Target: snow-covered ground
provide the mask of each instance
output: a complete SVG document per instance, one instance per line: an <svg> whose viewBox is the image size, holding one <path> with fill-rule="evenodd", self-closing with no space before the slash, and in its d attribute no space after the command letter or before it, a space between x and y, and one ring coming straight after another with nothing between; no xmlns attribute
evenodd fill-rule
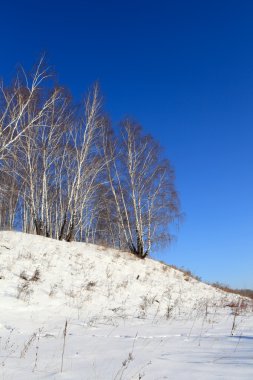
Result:
<svg viewBox="0 0 253 380"><path fill-rule="evenodd" d="M57 379L107 380L132 379L177 379L253 379L253 302L237 295L229 294L202 283L183 273L151 259L141 260L127 253L87 244L61 242L42 237L14 232L0 232L0 380Z"/></svg>

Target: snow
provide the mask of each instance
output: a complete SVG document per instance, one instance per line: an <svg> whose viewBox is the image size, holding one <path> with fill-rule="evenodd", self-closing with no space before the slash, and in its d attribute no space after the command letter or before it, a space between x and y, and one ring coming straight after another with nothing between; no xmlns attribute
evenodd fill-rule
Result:
<svg viewBox="0 0 253 380"><path fill-rule="evenodd" d="M165 379L253 379L253 308L252 301L237 295L227 293L200 282L177 270L151 259L141 260L128 253L82 243L65 243L42 237L14 232L0 232L0 379L8 380L13 379L78 379L91 380L148 379L152 380ZM63 332L67 320L67 326L65 338Z"/></svg>

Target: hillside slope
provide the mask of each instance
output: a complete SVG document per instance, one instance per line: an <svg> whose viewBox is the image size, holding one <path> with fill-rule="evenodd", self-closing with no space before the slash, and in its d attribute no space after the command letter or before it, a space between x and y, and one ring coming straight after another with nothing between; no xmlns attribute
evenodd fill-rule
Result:
<svg viewBox="0 0 253 380"><path fill-rule="evenodd" d="M39 378L92 379L120 379L141 378L141 371L137 368L137 373L130 376L127 370L133 360L125 351L125 347L119 347L113 342L111 355L107 351L107 344L103 339L102 352L89 339L97 337L131 338L126 347L133 357L131 347L139 336L163 339L170 336L203 336L217 325L219 330L226 328L226 336L231 332L235 313L237 318L241 318L241 325L247 320L252 327L252 320L248 316L253 307L250 301L237 295L229 294L198 281L175 269L150 259L141 260L128 253L82 243L65 243L42 237L14 232L0 232L0 299L1 311L0 322L2 367L5 379ZM78 340L68 346L69 353L60 355L63 343L62 332L67 320L67 335ZM107 364L113 354L120 358L105 372L101 354ZM66 355L67 372L59 373L61 358ZM155 379L156 369L145 374L146 378ZM94 369L94 363L102 359L100 365ZM125 365L121 365L124 355L127 355ZM92 334L97 328L100 334ZM161 367L165 377L167 370ZM117 330L117 334L111 335L113 330ZM229 326L224 325L229 319ZM241 316L236 312L240 309ZM134 368L138 367L137 361Z"/></svg>
<svg viewBox="0 0 253 380"><path fill-rule="evenodd" d="M75 308L81 316L95 315L112 316L119 314L127 316L143 317L147 314L155 313L166 317L169 308L176 315L193 312L194 310L218 304L224 304L238 300L238 296L230 295L194 279L179 271L151 259L141 260L128 253L82 243L74 243L61 242L39 236L24 234L16 232L1 232L0 237L1 293L7 296L9 307L23 305L23 301L35 311L43 310L49 312L50 308L64 307L72 312ZM31 279L37 272L37 277L34 282Z"/></svg>

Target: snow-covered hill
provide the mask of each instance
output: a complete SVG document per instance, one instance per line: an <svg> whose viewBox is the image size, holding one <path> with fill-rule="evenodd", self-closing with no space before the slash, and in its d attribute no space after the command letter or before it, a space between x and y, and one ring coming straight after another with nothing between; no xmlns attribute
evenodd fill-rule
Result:
<svg viewBox="0 0 253 380"><path fill-rule="evenodd" d="M82 243L65 243L42 237L14 232L0 232L0 369L3 379L104 379L202 379L205 372L205 378L240 379L250 379L253 374L253 358L249 359L250 345L253 351L253 322L251 301L222 291L200 282L182 272L150 259L141 260L128 253ZM64 340L64 326L67 332Z"/></svg>

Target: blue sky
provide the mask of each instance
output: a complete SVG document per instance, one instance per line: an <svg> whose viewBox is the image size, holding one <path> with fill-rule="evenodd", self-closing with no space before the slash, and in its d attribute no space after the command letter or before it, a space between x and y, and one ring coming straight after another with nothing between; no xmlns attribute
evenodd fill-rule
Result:
<svg viewBox="0 0 253 380"><path fill-rule="evenodd" d="M147 0L109 1L47 1L39 2L22 0L1 3L1 24L0 77L11 78L19 62L29 69L43 51L47 52L48 60L56 69L60 83L70 87L76 97L80 97L95 80L100 80L106 110L111 114L115 124L126 115L132 116L161 142L176 171L178 188L181 197L182 209L185 213L185 220L177 235L177 241L167 250L162 252L159 257L170 263L189 268L205 280L223 282L235 287L253 287L253 124L253 1L193 1Z"/></svg>

